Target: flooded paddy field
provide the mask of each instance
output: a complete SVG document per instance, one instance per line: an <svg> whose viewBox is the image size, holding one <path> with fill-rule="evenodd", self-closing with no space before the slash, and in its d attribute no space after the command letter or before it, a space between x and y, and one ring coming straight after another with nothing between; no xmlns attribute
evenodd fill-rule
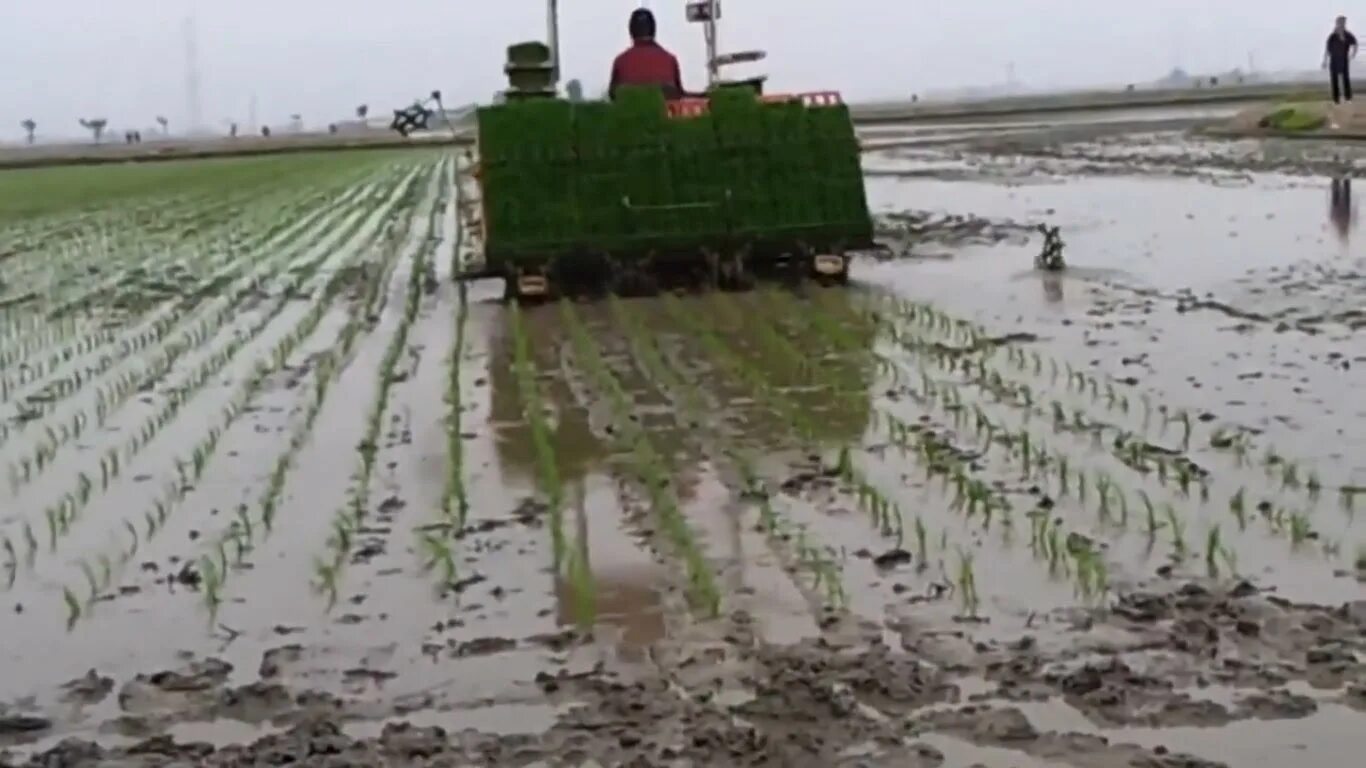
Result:
<svg viewBox="0 0 1366 768"><path fill-rule="evenodd" d="M868 193L891 258L860 262L848 288L765 285L749 292L505 306L498 286L451 282L459 231L456 157L436 152L295 157L201 166L199 174L108 179L101 197L66 179L38 195L1 192L0 221L0 415L0 765L901 766L1345 766L1364 744L1354 725L1366 710L1366 535L1356 517L1366 498L1360 251L1349 197L1314 165L1353 161L1313 147L1281 169L1254 160L1274 150L1202 143L1165 131L1060 136L1035 125L1007 142L974 129L947 142L869 152ZM1035 272L1039 222L1062 227L1067 270Z"/></svg>

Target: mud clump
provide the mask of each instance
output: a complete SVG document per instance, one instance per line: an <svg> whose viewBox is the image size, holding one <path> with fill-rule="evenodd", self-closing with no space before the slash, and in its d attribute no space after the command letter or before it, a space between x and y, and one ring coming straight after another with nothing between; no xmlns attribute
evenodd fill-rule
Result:
<svg viewBox="0 0 1366 768"><path fill-rule="evenodd" d="M101 702L114 690L114 679L100 675L92 668L83 676L70 681L62 686L63 694L63 700L70 704L83 705L92 705Z"/></svg>

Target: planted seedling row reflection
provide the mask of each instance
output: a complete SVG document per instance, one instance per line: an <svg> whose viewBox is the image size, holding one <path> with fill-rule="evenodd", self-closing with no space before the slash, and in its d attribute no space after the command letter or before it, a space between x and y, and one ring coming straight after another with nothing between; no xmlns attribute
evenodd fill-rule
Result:
<svg viewBox="0 0 1366 768"><path fill-rule="evenodd" d="M674 487L673 470L653 446L645 429L633 415L633 404L599 352L597 344L587 333L571 303L563 300L560 304L560 317L569 333L576 363L589 377L598 390L605 395L612 412L614 440L626 454L638 485L648 496L651 510L687 571L689 597L695 610L706 616L716 616L720 613L721 596L713 571L683 513Z"/></svg>
<svg viewBox="0 0 1366 768"><path fill-rule="evenodd" d="M847 446L841 448L835 472L846 484L845 491L857 498L859 508L869 515L874 526L882 535L895 538L898 550L905 546L904 516L899 505L864 474L855 468L851 451ZM972 555L960 547L957 551L957 566L953 575L948 574L941 559L940 566L946 580L954 584L966 618L976 618L980 607ZM724 348L712 327L704 327L699 322L694 323L694 333L711 342L713 353L733 371L739 371L750 365L748 358ZM799 370L796 360L804 354L774 329L759 334L770 352L787 360L790 370ZM921 571L931 562L931 539L923 519L918 514L912 527ZM803 413L795 402L788 402L790 395L780 390L764 401L789 413ZM715 314L737 319L733 307L723 306L730 300L718 296L713 298L717 310ZM862 398L862 393L830 387L831 394L837 398ZM949 551L948 533L945 529L937 538L940 551L945 553ZM874 411L874 427L888 424L886 415ZM763 375L756 370L744 379L752 380ZM689 322L689 318L680 316L680 321ZM969 495L960 497L966 502Z"/></svg>
<svg viewBox="0 0 1366 768"><path fill-rule="evenodd" d="M823 591L825 602L829 607L840 610L848 605L839 563L827 547L822 547L811 538L805 526L795 524L780 508L750 453L734 443L722 431L715 428L710 409L704 401L698 388L676 372L666 361L657 335L644 331L643 320L620 299L611 295L609 302L616 326L624 332L638 365L654 380L656 387L676 397L686 421L704 431L738 470L743 484L741 497L757 505L759 516L759 529L765 534L768 544L788 569L811 574L814 588Z"/></svg>

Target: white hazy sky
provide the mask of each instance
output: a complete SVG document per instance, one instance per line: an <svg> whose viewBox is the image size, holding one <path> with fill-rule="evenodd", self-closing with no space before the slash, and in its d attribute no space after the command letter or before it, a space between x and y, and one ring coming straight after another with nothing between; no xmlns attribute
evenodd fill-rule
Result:
<svg viewBox="0 0 1366 768"><path fill-rule="evenodd" d="M314 125L346 117L362 102L381 112L440 87L450 105L489 97L502 83L503 50L508 43L544 35L544 0L47 0L36 2L7 1L0 25L0 137L19 133L18 122L32 117L46 135L79 133L78 116L104 116L113 127L149 127L158 113L183 126L187 113L184 18L193 12L197 22L203 122L223 126L229 118L244 122L254 93L261 122L282 122L295 111ZM1013 61L1017 78L1032 85L1064 86L1139 81L1156 78L1178 62L1192 72L1246 66L1251 51L1260 70L1317 67L1323 40L1344 0L824 0L724 0L723 50L765 48L770 56L762 66L774 89L839 89L849 98L893 97L930 89L999 82ZM688 84L703 79L701 30L684 22L684 0L560 0L564 76L581 78L591 95L604 85L611 58L627 43L626 18L640 4L652 6L660 20L660 40L680 56Z"/></svg>

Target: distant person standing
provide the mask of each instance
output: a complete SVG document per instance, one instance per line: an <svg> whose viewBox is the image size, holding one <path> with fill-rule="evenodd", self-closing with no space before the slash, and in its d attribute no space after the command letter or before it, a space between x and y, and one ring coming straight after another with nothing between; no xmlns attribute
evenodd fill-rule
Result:
<svg viewBox="0 0 1366 768"><path fill-rule="evenodd" d="M1327 39L1322 66L1329 70L1332 97L1334 104L1352 100L1352 94L1349 65L1357 52L1357 39L1346 27L1346 16L1337 16L1334 29Z"/></svg>

